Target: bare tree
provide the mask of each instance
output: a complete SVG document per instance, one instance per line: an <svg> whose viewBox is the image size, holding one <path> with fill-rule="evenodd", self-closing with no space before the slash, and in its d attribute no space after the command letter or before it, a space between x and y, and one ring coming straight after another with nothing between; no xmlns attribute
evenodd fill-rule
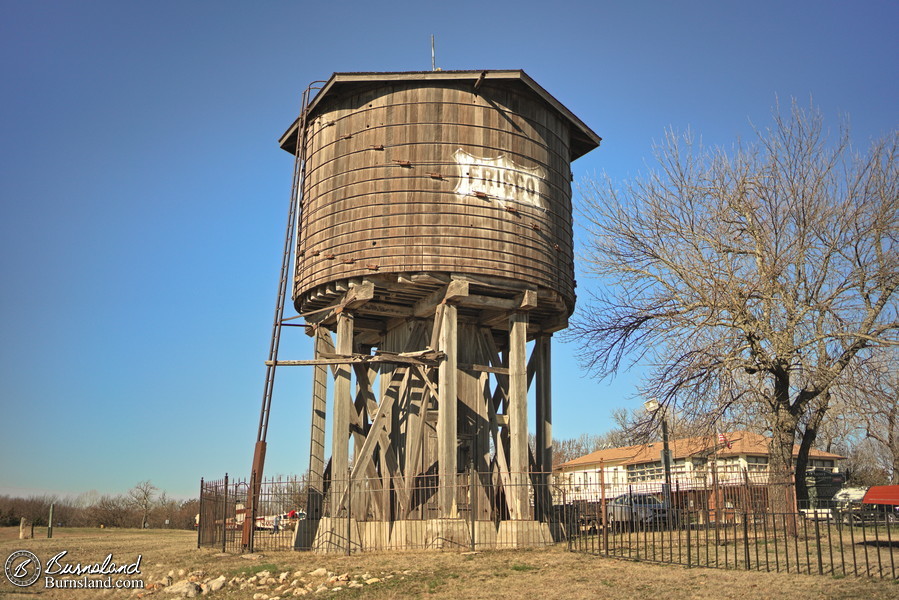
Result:
<svg viewBox="0 0 899 600"><path fill-rule="evenodd" d="M889 483L888 462L882 450L875 441L869 438L863 438L853 442L850 446L846 447L844 451L847 458L843 466L847 476L847 486L867 487L873 485L883 485Z"/></svg>
<svg viewBox="0 0 899 600"><path fill-rule="evenodd" d="M851 385L844 391L845 401L854 415L854 419L865 438L872 442L868 453L880 456L879 461L891 484L899 484L899 353L893 348L871 353L852 379Z"/></svg>
<svg viewBox="0 0 899 600"><path fill-rule="evenodd" d="M128 504L135 509L140 511L142 515L141 524L141 528L146 528L148 523L148 517L155 505L155 494L158 489L148 480L139 483L127 493Z"/></svg>
<svg viewBox="0 0 899 600"><path fill-rule="evenodd" d="M754 143L737 145L732 151L703 149L689 136L668 135L657 151L658 169L617 189L609 182L588 184L583 195L583 216L588 223L586 268L605 285L576 319L571 331L582 343L589 366L602 377L639 361L653 367L643 393L714 421L736 408L761 413L773 435L770 468L774 476L788 480L793 468L792 449L798 435L802 443L799 463L803 463L832 402L829 391L864 348L897 344L897 286L899 282L899 178L897 174L897 131L873 145L863 157L853 152L845 129L831 143L818 111L801 109L794 104L788 117L775 110L773 127L758 131Z"/></svg>
<svg viewBox="0 0 899 600"><path fill-rule="evenodd" d="M88 515L87 519L89 523L110 527L119 527L134 526L134 522L130 522L128 502L126 498L122 496L115 496L103 495L96 502L86 509Z"/></svg>
<svg viewBox="0 0 899 600"><path fill-rule="evenodd" d="M25 498L0 495L0 526L17 526L22 516L39 526L47 525L50 505L54 504L54 522L67 526L95 527L102 525L108 527L136 527L143 522L163 524L167 518L171 527L190 529L194 526L199 503L196 499L184 501L170 500L164 491L152 502L153 507L148 517L142 518L143 512L131 495L101 495L94 490L76 497L34 496Z"/></svg>

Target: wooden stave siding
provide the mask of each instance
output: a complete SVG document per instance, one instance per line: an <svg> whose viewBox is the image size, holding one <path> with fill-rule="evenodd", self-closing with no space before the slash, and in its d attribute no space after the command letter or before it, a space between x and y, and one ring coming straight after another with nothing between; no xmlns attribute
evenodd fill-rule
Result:
<svg viewBox="0 0 899 600"><path fill-rule="evenodd" d="M368 274L428 271L504 277L551 289L565 298L568 314L574 307L574 282L568 126L558 114L522 88L485 83L476 95L467 83L394 82L371 86L325 100L317 108L307 126L306 144L307 162L294 288L296 306L300 310L307 293L325 284ZM541 166L546 173L546 210L527 204L509 203L517 212L507 212L497 200L486 201L472 196L461 199L454 193L459 173L452 154L459 148L478 157L506 156L522 167ZM411 161L409 168L394 161ZM440 172L442 179L431 178L433 172Z"/></svg>

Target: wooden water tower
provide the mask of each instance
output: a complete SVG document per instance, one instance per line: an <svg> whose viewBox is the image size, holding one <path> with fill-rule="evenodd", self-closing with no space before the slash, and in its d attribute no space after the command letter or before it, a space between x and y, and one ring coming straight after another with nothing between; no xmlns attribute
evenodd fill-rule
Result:
<svg viewBox="0 0 899 600"><path fill-rule="evenodd" d="M570 162L597 147L601 138L521 70L333 74L279 141L282 148L297 155L297 201L292 298L316 344L314 360L273 360L269 366L313 365L309 519L297 545L321 547L323 536L346 530L335 519L352 517L359 544L369 548L399 546L397 534L427 547L428 533L398 533L407 522L451 523L465 516L485 524L481 537L502 536L503 523L516 523L512 545L522 522L547 521L549 511L535 492L552 468L551 441L550 341L553 333L566 327L575 304ZM536 450L528 447L528 389L534 385ZM447 525L431 537L447 540L467 535ZM326 461L325 428L332 428L330 458Z"/></svg>

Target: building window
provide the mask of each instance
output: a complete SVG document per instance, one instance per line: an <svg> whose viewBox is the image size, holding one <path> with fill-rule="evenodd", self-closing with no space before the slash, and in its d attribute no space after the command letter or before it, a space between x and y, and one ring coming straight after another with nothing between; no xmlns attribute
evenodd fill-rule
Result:
<svg viewBox="0 0 899 600"><path fill-rule="evenodd" d="M661 461L631 465L627 465L627 482L655 481L664 479L664 468Z"/></svg>
<svg viewBox="0 0 899 600"><path fill-rule="evenodd" d="M763 456L746 456L747 468L748 472L755 472L766 471L768 467L768 458Z"/></svg>

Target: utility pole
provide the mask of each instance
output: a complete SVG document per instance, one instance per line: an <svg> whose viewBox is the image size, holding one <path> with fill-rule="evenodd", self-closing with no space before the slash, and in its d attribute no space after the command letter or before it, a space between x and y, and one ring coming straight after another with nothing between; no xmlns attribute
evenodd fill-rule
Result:
<svg viewBox="0 0 899 600"><path fill-rule="evenodd" d="M663 411L662 418L662 426L663 442L662 459L665 477L665 487L664 492L666 508L671 509L671 491L672 487L671 474L671 453L669 447L668 424L666 415Z"/></svg>
<svg viewBox="0 0 899 600"><path fill-rule="evenodd" d="M661 419L663 442L663 448L661 454L661 460L664 470L664 492L663 492L666 508L671 509L671 454L669 444L667 416L664 407L658 402L657 398L652 398L644 403L644 408L649 412L654 414L661 410Z"/></svg>

